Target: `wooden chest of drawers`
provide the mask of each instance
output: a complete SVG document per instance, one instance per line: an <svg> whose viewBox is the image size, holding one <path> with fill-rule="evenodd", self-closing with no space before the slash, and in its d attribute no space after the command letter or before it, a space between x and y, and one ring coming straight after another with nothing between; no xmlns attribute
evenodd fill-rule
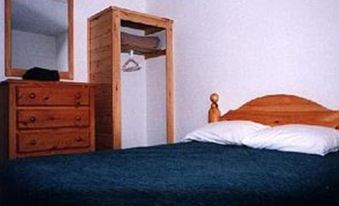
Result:
<svg viewBox="0 0 339 206"><path fill-rule="evenodd" d="M94 151L95 147L94 102L94 90L89 84L81 83L55 82L45 82L14 80L7 80L1 84L1 93L0 106L2 110L0 118L2 131L0 133L3 145L2 149L2 153L10 159L32 156L75 153Z"/></svg>

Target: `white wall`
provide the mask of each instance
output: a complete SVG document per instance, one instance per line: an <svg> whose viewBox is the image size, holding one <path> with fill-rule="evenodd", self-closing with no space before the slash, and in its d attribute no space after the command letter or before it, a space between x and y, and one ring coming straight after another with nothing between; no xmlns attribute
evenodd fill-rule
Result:
<svg viewBox="0 0 339 206"><path fill-rule="evenodd" d="M269 94L284 93L300 95L314 100L330 108L339 109L339 20L339 1L335 0L320 1L316 0L250 0L216 0L212 1L198 0L189 1L173 0L147 0L147 11L157 15L167 16L175 20L174 25L175 57L175 95L176 135L178 139L191 130L206 123L209 106L209 95L213 92L218 92L220 96L220 106L223 112L229 109L238 107L247 101L256 97Z"/></svg>
<svg viewBox="0 0 339 206"><path fill-rule="evenodd" d="M60 71L67 71L68 65L68 37L67 32L64 32L55 37L56 45L56 53L57 65L57 69Z"/></svg>
<svg viewBox="0 0 339 206"><path fill-rule="evenodd" d="M144 57L135 55L133 58L142 66L141 70L133 72L121 72L122 90L122 148L127 148L139 146L148 146L147 135L147 123L146 119L147 117L146 104L147 100L146 89L146 72L147 70ZM121 59L122 65L129 58L129 54L122 54Z"/></svg>
<svg viewBox="0 0 339 206"><path fill-rule="evenodd" d="M17 30L12 30L12 63L13 67L18 68L23 68L28 69L34 67L39 67L53 69L57 69L56 52L56 40L53 36L49 36L30 32L26 32Z"/></svg>
<svg viewBox="0 0 339 206"><path fill-rule="evenodd" d="M152 145L165 144L166 142L166 76L165 69L166 65L164 56L160 57L154 58L147 60L146 65L146 77L147 99L147 139L148 145Z"/></svg>

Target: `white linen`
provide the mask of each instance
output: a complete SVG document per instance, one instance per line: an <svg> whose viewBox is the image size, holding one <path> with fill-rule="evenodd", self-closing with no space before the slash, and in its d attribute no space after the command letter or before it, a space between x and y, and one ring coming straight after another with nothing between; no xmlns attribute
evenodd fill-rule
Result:
<svg viewBox="0 0 339 206"><path fill-rule="evenodd" d="M195 141L204 142L208 142L226 145L241 145L241 141L244 137L252 135L256 132L265 128L269 128L269 126L264 125L257 123L249 121L243 121L238 120L234 121L222 121L208 124L203 127L196 130L188 134L183 138L183 142Z"/></svg>
<svg viewBox="0 0 339 206"><path fill-rule="evenodd" d="M311 154L315 154L324 156L328 153L338 151L339 147L339 131L331 128L319 126L304 125L300 124L292 124L286 125L278 126L261 130L252 135L248 135L241 140L243 144L249 147L261 149L269 149L283 151L304 153Z"/></svg>

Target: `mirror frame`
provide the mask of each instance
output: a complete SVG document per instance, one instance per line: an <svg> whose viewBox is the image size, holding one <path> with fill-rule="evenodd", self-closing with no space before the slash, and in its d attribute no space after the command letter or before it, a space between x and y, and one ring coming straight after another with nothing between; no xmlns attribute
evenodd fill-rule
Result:
<svg viewBox="0 0 339 206"><path fill-rule="evenodd" d="M26 71L25 69L15 68L12 67L12 4L11 0L5 0L5 39L4 37L5 43L5 76L10 77L22 77ZM73 80L73 70L74 64L73 59L74 55L73 50L73 10L74 4L73 0L67 0L68 20L68 70L59 72L60 79L68 79Z"/></svg>

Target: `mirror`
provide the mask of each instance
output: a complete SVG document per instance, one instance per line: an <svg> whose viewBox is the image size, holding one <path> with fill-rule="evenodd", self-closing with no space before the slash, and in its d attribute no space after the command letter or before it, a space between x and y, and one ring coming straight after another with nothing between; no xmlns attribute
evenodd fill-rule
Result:
<svg viewBox="0 0 339 206"><path fill-rule="evenodd" d="M5 56L6 76L17 76L22 77L26 70L35 67L58 70L61 79L73 79L73 0L5 0Z"/></svg>

